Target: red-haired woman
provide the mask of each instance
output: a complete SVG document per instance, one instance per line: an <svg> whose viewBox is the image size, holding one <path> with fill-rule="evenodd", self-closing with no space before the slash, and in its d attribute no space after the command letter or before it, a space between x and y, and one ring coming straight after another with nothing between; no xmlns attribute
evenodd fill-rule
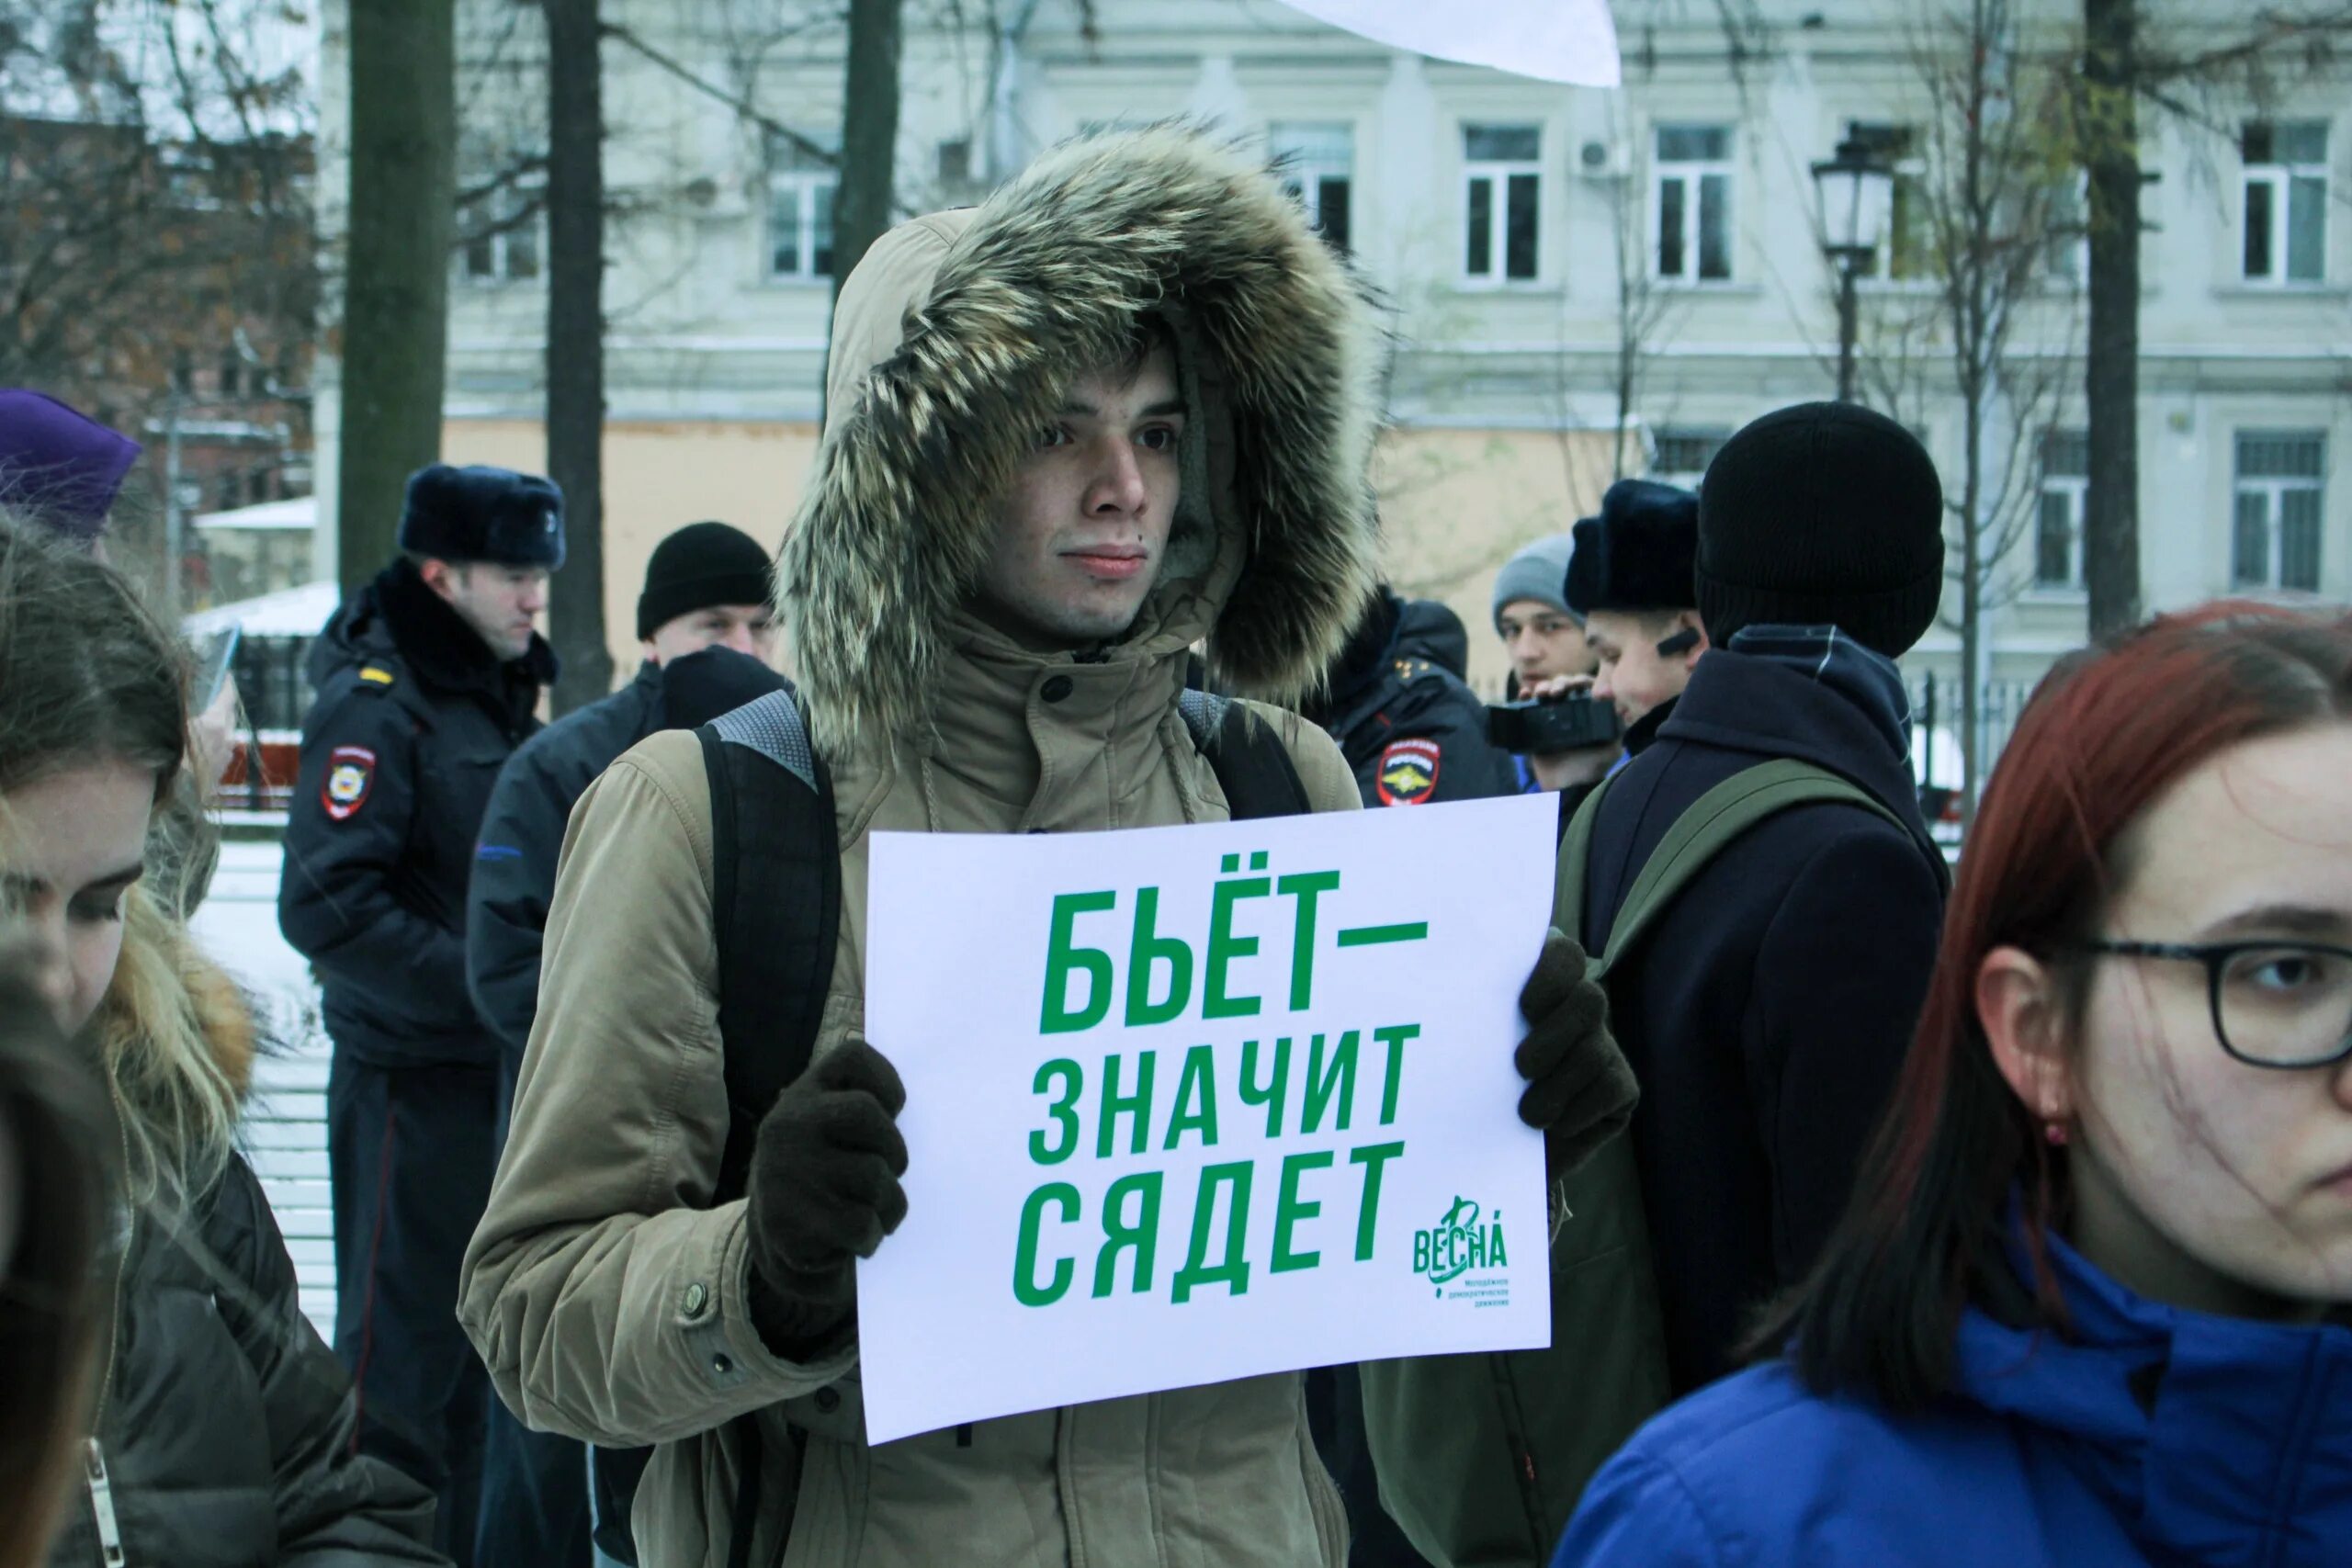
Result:
<svg viewBox="0 0 2352 1568"><path fill-rule="evenodd" d="M2228 604L2153 625L2056 672L2030 705L1993 779L1960 870L1936 972L1895 1106L1842 1229L1769 1340L1787 1354L1701 1393L1656 1419L1592 1483L1554 1565L1999 1565L2222 1564L2299 1568L2352 1563L2352 624Z"/></svg>

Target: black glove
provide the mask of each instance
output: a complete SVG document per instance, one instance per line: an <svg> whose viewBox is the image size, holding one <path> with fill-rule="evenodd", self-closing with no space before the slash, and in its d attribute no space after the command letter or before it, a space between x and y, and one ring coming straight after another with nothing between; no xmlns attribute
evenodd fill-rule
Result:
<svg viewBox="0 0 2352 1568"><path fill-rule="evenodd" d="M760 1123L747 1177L751 1301L753 1321L771 1348L789 1359L807 1359L811 1349L826 1347L854 1314L854 1258L870 1256L906 1216L907 1202L899 1179L908 1167L907 1148L894 1120L906 1100L903 1086L893 1066L868 1043L854 1035L786 1088Z"/></svg>
<svg viewBox="0 0 2352 1568"><path fill-rule="evenodd" d="M1519 1107L1521 1121L1545 1133L1547 1169L1554 1178L1566 1175L1628 1124L1639 1096L1636 1082L1607 1025L1607 996L1599 983L1587 977L1588 958L1580 946L1555 929L1551 931L1519 1001L1531 1028L1515 1054L1516 1069L1529 1082Z"/></svg>

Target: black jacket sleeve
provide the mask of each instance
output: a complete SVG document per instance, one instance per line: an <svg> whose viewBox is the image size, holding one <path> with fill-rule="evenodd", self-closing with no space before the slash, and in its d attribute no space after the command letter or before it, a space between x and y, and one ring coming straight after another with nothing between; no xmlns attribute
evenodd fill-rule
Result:
<svg viewBox="0 0 2352 1568"><path fill-rule="evenodd" d="M1772 1171L1773 1253L1780 1284L1793 1287L1810 1268L1851 1197L1864 1151L1889 1101L1909 1047L1935 959L1943 912L1942 888L1918 847L1905 836L1875 822L1822 844L1791 885L1758 946L1749 1017L1748 1069L1759 1139Z"/></svg>
<svg viewBox="0 0 2352 1568"><path fill-rule="evenodd" d="M401 865L412 831L419 749L414 722L397 698L356 688L322 701L305 731L286 835L278 908L281 932L334 986L380 1016L430 1032L461 1032L477 1027L469 999L455 980L465 973L464 946L454 926L422 913L399 897ZM342 764L365 767L364 793L339 820L330 812L327 795L330 776Z"/></svg>
<svg viewBox="0 0 2352 1568"><path fill-rule="evenodd" d="M224 1177L206 1228L208 1247L243 1288L217 1292L223 1320L255 1371L267 1423L280 1547L278 1568L368 1568L379 1564L439 1564L447 1562L431 1549L434 1499L421 1486L380 1461L352 1452L356 1404L345 1371L300 1312L293 1265L256 1179L242 1159L235 1159Z"/></svg>
<svg viewBox="0 0 2352 1568"><path fill-rule="evenodd" d="M1413 761L1396 750L1400 741L1421 741L1436 748L1434 783L1418 804L1433 804L1520 794L1517 777L1508 754L1494 747L1487 738L1486 707L1465 688L1434 676L1411 682L1384 710L1390 723L1381 745L1357 771L1366 807L1392 804L1381 792L1382 774L1393 761Z"/></svg>
<svg viewBox="0 0 2352 1568"><path fill-rule="evenodd" d="M544 934L571 800L538 749L526 749L502 770L484 818L469 881L465 940L468 983L476 1010L514 1062L520 1062L536 1015Z"/></svg>

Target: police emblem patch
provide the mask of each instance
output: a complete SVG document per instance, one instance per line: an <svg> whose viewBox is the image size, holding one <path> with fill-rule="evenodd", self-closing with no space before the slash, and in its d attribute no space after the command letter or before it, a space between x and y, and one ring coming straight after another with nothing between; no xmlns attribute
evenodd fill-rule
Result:
<svg viewBox="0 0 2352 1568"><path fill-rule="evenodd" d="M1441 749L1436 742L1423 739L1411 739L1393 742L1382 754L1376 776L1377 794L1384 806L1408 806L1427 803L1433 794L1441 768Z"/></svg>
<svg viewBox="0 0 2352 1568"><path fill-rule="evenodd" d="M369 793L377 760L373 750L357 747L338 747L331 753L330 763L322 795L322 804L331 820L346 820L359 809Z"/></svg>

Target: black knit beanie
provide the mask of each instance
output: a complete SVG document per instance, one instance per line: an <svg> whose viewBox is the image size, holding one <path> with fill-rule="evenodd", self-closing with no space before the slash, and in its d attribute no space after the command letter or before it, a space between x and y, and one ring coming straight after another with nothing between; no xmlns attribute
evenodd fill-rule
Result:
<svg viewBox="0 0 2352 1568"><path fill-rule="evenodd" d="M766 604L770 599L772 563L766 552L748 535L722 522L704 521L682 527L662 540L651 554L637 613L638 637L649 639L659 627L680 615L716 605Z"/></svg>
<svg viewBox="0 0 2352 1568"><path fill-rule="evenodd" d="M1750 423L1724 444L1707 470L1700 493L1695 580L1698 605L1711 643L1723 648L1739 629L1753 625L1836 626L1864 646L1893 659L1909 650L1933 622L1944 589L1944 545L1941 488L1932 461L1918 441L1898 423L1855 404L1812 403L1780 410Z"/></svg>

